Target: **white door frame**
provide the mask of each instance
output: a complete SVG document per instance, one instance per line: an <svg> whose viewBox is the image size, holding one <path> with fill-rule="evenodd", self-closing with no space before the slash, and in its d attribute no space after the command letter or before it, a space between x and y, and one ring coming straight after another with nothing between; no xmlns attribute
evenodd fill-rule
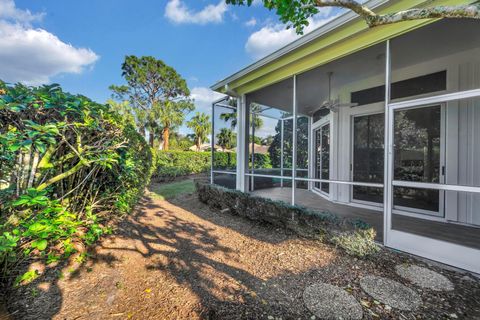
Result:
<svg viewBox="0 0 480 320"><path fill-rule="evenodd" d="M315 178L316 168L316 159L317 155L316 144L316 132L324 127L324 126L329 125L330 127L330 137L332 134L331 129L330 113L329 115L313 123L311 127L310 133L312 137L311 142L311 149L313 153L312 160L312 177ZM312 191L321 196L329 200L331 192L327 193L319 188L315 187L315 182L312 185ZM330 159L329 163L331 163L332 155L332 145L330 142L329 149L329 159ZM331 170L329 165L329 175Z"/></svg>

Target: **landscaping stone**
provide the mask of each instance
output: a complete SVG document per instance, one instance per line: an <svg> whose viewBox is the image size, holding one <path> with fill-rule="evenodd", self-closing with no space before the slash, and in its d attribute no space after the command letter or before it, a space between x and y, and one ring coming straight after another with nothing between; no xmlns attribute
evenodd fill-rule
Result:
<svg viewBox="0 0 480 320"><path fill-rule="evenodd" d="M417 309L422 303L420 296L415 291L398 282L378 276L367 276L361 279L360 284L363 290L375 299L385 304L401 310L411 311Z"/></svg>
<svg viewBox="0 0 480 320"><path fill-rule="evenodd" d="M436 291L451 291L455 288L452 283L449 279L442 275L436 272L426 268L415 265L402 264L396 266L396 272L402 277L410 281L414 284L418 286Z"/></svg>
<svg viewBox="0 0 480 320"><path fill-rule="evenodd" d="M304 302L306 306L313 314L321 319L362 319L363 315L363 311L362 308L355 298L344 290L338 287L329 284L319 283L310 286L305 289L303 295Z"/></svg>

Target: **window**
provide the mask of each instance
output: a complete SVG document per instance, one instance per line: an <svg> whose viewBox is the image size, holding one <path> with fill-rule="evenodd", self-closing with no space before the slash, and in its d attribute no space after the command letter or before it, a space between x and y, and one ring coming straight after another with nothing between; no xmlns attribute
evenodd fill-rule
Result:
<svg viewBox="0 0 480 320"><path fill-rule="evenodd" d="M434 73L392 83L391 88L391 98L396 99L440 91L446 90L446 81L447 71L441 71ZM360 105L364 105L384 101L385 99L385 85L375 87L362 90L351 93L351 102Z"/></svg>

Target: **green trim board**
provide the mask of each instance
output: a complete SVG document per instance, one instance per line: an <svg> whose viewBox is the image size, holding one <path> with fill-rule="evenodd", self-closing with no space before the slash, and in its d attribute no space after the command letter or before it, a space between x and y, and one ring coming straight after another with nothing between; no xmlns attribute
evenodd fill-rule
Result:
<svg viewBox="0 0 480 320"><path fill-rule="evenodd" d="M301 73L387 40L403 34L436 21L436 19L410 21L389 25L376 27L370 29L363 20L357 17L353 20L330 31L323 35L313 39L302 46L290 52L280 56L271 62L261 66L244 75L237 78L228 83L228 89L240 94L246 94ZM415 7L429 6L466 4L474 1L456 0L436 0L432 1L418 0L394 0L382 5L378 11L380 13L396 12ZM220 92L225 92L226 87L218 87L219 83L211 87Z"/></svg>

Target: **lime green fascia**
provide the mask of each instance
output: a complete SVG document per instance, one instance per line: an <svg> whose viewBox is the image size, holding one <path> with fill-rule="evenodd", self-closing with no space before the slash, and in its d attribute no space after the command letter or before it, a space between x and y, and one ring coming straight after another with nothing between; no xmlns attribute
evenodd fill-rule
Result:
<svg viewBox="0 0 480 320"><path fill-rule="evenodd" d="M436 21L432 19L411 21L376 27L370 29L363 20L358 18L318 38L291 52L280 57L272 62L260 67L228 84L229 89L239 94L245 94L280 81L322 65L384 41ZM396 12L415 7L421 7L427 5L455 5L472 2L463 0L438 0L434 1L416 0L404 0L388 2L378 13Z"/></svg>

